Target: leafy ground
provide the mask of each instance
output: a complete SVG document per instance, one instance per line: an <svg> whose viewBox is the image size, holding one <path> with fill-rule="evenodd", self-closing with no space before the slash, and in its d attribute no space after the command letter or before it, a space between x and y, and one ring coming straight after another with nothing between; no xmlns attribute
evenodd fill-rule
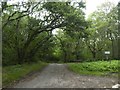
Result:
<svg viewBox="0 0 120 90"><path fill-rule="evenodd" d="M118 64L119 62L120 64L120 61L116 60L112 60L111 62L109 61L102 61L90 62L76 63L68 63L68 68L73 71L80 74L89 75L96 75L100 76L103 75L104 76L105 75L110 76L108 75L117 77L118 75L118 74L120 67Z"/></svg>
<svg viewBox="0 0 120 90"><path fill-rule="evenodd" d="M41 69L47 65L47 63L41 62L37 62L39 63L25 64L21 65L17 65L11 66L3 67L3 79L2 77L3 81L2 79L3 87L5 86L8 86L12 83L16 81L29 74L33 72L41 70Z"/></svg>

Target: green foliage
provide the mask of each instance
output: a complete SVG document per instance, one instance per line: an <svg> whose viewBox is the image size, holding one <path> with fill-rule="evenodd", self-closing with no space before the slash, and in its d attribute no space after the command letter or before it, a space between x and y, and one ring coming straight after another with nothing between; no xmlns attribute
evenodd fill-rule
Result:
<svg viewBox="0 0 120 90"><path fill-rule="evenodd" d="M88 21L91 22L91 23L87 30L89 32L89 36L90 37L86 38L86 43L93 56L94 59L104 59L105 57L103 53L105 52L103 51L109 50L111 53L110 57L108 58L112 59L119 57L114 55L117 54L116 43L116 42L118 35L118 26L117 22L118 18L116 17L118 17L117 10L117 6L116 6L110 2L107 2L103 4L94 12L88 17Z"/></svg>
<svg viewBox="0 0 120 90"><path fill-rule="evenodd" d="M120 1L117 6L118 8L118 21L120 22ZM118 49L118 57L120 60L120 48L119 46ZM120 37L118 37L118 44L117 42L118 46L120 45ZM117 36L120 36L120 29L118 29L118 33L119 35ZM118 28L120 28L120 24L119 22L118 24Z"/></svg>
<svg viewBox="0 0 120 90"><path fill-rule="evenodd" d="M118 41L117 40L118 35L117 31L118 29L116 28L118 24L116 23L117 21L117 7L111 4L112 3L107 3L98 8L98 10L92 13L86 21L85 19L85 15L83 11L84 6L84 2L76 2L72 4L71 2L24 2L22 3L11 4L7 3L2 3L3 7L2 22L2 27L3 29L2 34L3 50L2 48L3 56L3 65L24 64L22 63L31 62L35 62L39 60L43 60L55 62L59 61L63 61L65 62L75 60L82 60L82 61L93 58L97 60L99 59L103 59L105 58L104 51L107 50L111 51L110 59L111 58L118 58L116 57L115 57L114 53L118 55L116 52L117 49L114 48L118 45L113 43ZM57 29L60 29L58 33L59 34L53 35L52 31ZM111 8L107 11L104 10L109 7Z"/></svg>
<svg viewBox="0 0 120 90"><path fill-rule="evenodd" d="M16 65L3 67L3 74L2 72L3 78L2 79L3 87L4 87L18 80L19 80L29 74L33 72L39 71L40 70L48 64L43 62L38 62L36 63L28 64Z"/></svg>
<svg viewBox="0 0 120 90"><path fill-rule="evenodd" d="M68 66L69 64L69 69L77 73L83 74L98 75L105 75L109 73L113 74L111 73L117 73L118 75L120 67L119 64L118 66L119 60L112 60L110 61L102 61L90 62L76 63L69 63Z"/></svg>
<svg viewBox="0 0 120 90"><path fill-rule="evenodd" d="M84 6L82 2L78 3L75 4L80 6L78 8L71 4L66 2L24 2L22 3L10 4L10 5L7 3L3 3L3 12L2 16L3 20L3 45L3 65L21 64L27 62L31 62L39 60L46 60L50 59L50 61L55 61L55 58L57 62L58 61L60 60L60 56L62 56L63 52L61 52L61 50L56 51L54 47L56 47L57 46L53 35L52 34L52 30L56 29L57 28L61 28L67 31L69 30L72 31L76 31L80 29L81 30L80 26L86 27L86 22L84 16L84 14L81 8L81 7L85 7ZM63 41L66 42L67 38L66 36L66 39ZM58 54L59 51L62 54ZM35 13L35 15L32 14Z"/></svg>

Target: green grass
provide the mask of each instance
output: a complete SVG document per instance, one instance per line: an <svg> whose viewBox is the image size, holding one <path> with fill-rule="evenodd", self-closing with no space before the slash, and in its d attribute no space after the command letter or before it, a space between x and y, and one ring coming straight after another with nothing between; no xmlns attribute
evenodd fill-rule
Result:
<svg viewBox="0 0 120 90"><path fill-rule="evenodd" d="M118 67L120 70L120 66L118 65L118 61L120 64L120 61L116 60L111 60L111 62L109 61L102 61L90 62L76 63L68 63L68 68L73 71L80 74L89 75L105 76L109 75L107 76L112 76L117 77L118 75L118 71L119 73Z"/></svg>
<svg viewBox="0 0 120 90"><path fill-rule="evenodd" d="M41 69L47 65L48 64L43 62L39 62L37 63L27 64L17 65L11 66L3 67L3 74L2 81L3 87L9 86L10 84L16 81L29 74L33 72L41 70Z"/></svg>

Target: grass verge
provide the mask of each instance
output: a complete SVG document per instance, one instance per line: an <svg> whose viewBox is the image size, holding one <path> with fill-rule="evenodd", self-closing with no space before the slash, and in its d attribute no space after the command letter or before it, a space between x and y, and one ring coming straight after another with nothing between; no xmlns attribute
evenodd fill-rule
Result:
<svg viewBox="0 0 120 90"><path fill-rule="evenodd" d="M19 80L25 76L33 72L41 70L41 69L47 65L48 64L43 62L39 62L37 63L25 64L19 65L9 66L3 67L3 70L2 77L3 75L2 80L2 86L5 87L9 86L10 85L16 81Z"/></svg>
<svg viewBox="0 0 120 90"><path fill-rule="evenodd" d="M85 75L90 75L105 76L109 76L118 77L118 72L120 74L119 72L120 68L119 64L117 63L120 63L120 61L116 60L112 60L111 62L109 61L102 61L90 62L76 63L68 63L68 69L70 69L70 70L75 72L76 73L77 73Z"/></svg>

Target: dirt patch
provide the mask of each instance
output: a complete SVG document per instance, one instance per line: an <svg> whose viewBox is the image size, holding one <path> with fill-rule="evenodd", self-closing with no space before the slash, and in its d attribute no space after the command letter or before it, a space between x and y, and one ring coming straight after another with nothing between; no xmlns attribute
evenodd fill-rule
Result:
<svg viewBox="0 0 120 90"><path fill-rule="evenodd" d="M67 69L67 65L65 64L57 64L53 63L55 64L50 64L46 67L40 72L36 73L35 75L31 76L26 79L20 81L20 82L13 86L15 88L110 88L117 83L118 83L118 79L116 78L103 77L95 76L87 76L76 74L72 72Z"/></svg>

